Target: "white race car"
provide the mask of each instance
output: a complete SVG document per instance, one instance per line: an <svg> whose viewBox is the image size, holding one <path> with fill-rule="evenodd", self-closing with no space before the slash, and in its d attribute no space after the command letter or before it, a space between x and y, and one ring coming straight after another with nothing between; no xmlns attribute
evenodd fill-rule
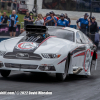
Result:
<svg viewBox="0 0 100 100"><path fill-rule="evenodd" d="M26 31L19 36L14 38L3 41L0 44L0 72L3 77L8 77L10 73L12 70L28 72L37 72L56 73L57 80L65 80L67 75L71 74L80 75L90 76L91 74L91 68L92 62L93 60L97 61L97 58L96 47L89 38L80 31L78 30L67 27L66 28L58 27L53 27L37 26L29 25L26 27ZM95 65L96 68L97 64L97 62Z"/></svg>

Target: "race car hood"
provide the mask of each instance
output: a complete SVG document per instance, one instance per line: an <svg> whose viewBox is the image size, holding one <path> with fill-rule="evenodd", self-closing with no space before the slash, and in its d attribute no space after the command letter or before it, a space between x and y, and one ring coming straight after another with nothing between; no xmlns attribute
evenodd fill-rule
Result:
<svg viewBox="0 0 100 100"><path fill-rule="evenodd" d="M47 40L41 43L39 47L37 48L39 49L36 49L35 53L41 53L39 52L44 53L61 53L63 49L66 49L66 52L72 49L73 48L75 48L75 43L68 40L66 40L54 37L52 37Z"/></svg>
<svg viewBox="0 0 100 100"><path fill-rule="evenodd" d="M19 36L21 37L18 37L6 40L5 43L5 47L7 52L14 52L12 51L17 52L27 52L42 53L59 53L61 50L62 49L66 47L67 50L69 51L73 44L73 48L74 46L74 42L69 41L62 39L61 39L54 37L50 37L44 40L42 43L38 44L37 44L33 42L34 43L30 42L23 42L23 36Z"/></svg>
<svg viewBox="0 0 100 100"><path fill-rule="evenodd" d="M6 39L8 40L3 41L5 46L6 51L9 52L13 52L15 45L25 36L19 36L21 37L17 37L10 39Z"/></svg>

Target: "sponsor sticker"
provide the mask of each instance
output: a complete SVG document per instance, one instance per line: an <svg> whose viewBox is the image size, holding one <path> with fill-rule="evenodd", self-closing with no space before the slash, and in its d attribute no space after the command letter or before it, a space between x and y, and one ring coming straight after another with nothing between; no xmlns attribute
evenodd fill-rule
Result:
<svg viewBox="0 0 100 100"><path fill-rule="evenodd" d="M34 50L32 49L36 48L36 44L32 42L23 42L19 43L16 47L16 49L25 50Z"/></svg>
<svg viewBox="0 0 100 100"><path fill-rule="evenodd" d="M65 24L65 22L62 23Z"/></svg>

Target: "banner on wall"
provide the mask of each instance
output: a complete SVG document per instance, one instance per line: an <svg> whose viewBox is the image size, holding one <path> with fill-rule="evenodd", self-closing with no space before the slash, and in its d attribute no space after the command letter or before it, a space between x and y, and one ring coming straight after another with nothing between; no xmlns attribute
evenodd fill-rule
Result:
<svg viewBox="0 0 100 100"><path fill-rule="evenodd" d="M4 25L0 25L0 36L10 36L9 28L6 24ZM17 25L16 32L16 36L19 36L20 34L20 25Z"/></svg>
<svg viewBox="0 0 100 100"><path fill-rule="evenodd" d="M42 5L44 9L59 9L59 0L43 0L43 5Z"/></svg>

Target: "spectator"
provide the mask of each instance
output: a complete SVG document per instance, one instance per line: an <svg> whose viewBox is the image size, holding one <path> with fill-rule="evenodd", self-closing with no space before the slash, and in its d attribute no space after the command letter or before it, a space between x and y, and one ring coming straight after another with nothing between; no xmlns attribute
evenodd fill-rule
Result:
<svg viewBox="0 0 100 100"><path fill-rule="evenodd" d="M90 35L91 40L96 44L97 48L98 46L98 42L97 41L95 42L95 38L98 36L97 32L98 34L98 26L96 20L95 22L95 17L92 17L91 20L89 27ZM95 37L95 36L96 36L96 37Z"/></svg>
<svg viewBox="0 0 100 100"><path fill-rule="evenodd" d="M91 20L89 27L90 25L90 33L92 34L96 34L94 33L98 31L98 26L96 20L95 22L95 17L92 17Z"/></svg>
<svg viewBox="0 0 100 100"><path fill-rule="evenodd" d="M12 0L8 0L8 6L7 7L8 13L10 13Z"/></svg>
<svg viewBox="0 0 100 100"><path fill-rule="evenodd" d="M45 22L47 18L49 15L49 14L48 12L44 18L44 22Z"/></svg>
<svg viewBox="0 0 100 100"><path fill-rule="evenodd" d="M4 12L2 16L3 18L3 19L2 23L7 24L8 19L8 15L7 17L6 12Z"/></svg>
<svg viewBox="0 0 100 100"><path fill-rule="evenodd" d="M49 15L46 20L48 21L45 22L45 26L47 23L47 26L55 26L57 22L57 18L55 17L54 16L54 12L52 10L50 13L50 17Z"/></svg>
<svg viewBox="0 0 100 100"><path fill-rule="evenodd" d="M13 9L16 10L18 10L16 8L17 4L17 0L14 0L13 5Z"/></svg>
<svg viewBox="0 0 100 100"><path fill-rule="evenodd" d="M16 9L18 13L19 7L19 1L17 1L17 2L16 6L17 4L17 9Z"/></svg>
<svg viewBox="0 0 100 100"><path fill-rule="evenodd" d="M66 18L69 22L69 27L71 25L71 21L66 12L65 15L65 20Z"/></svg>
<svg viewBox="0 0 100 100"><path fill-rule="evenodd" d="M29 12L26 12L26 16L24 18L24 27L26 27L26 25L30 24L31 20L30 15L29 17Z"/></svg>
<svg viewBox="0 0 100 100"><path fill-rule="evenodd" d="M39 25L43 26L44 22L44 20L42 16L42 14L38 14L36 21L35 19L35 24L38 25Z"/></svg>
<svg viewBox="0 0 100 100"><path fill-rule="evenodd" d="M77 22L77 26L80 30L81 31L85 34L87 34L88 25L90 24L90 20L88 18L89 15L86 13L85 12L84 18L79 18L81 19L77 20L76 24ZM80 21L80 27L78 24Z"/></svg>
<svg viewBox="0 0 100 100"><path fill-rule="evenodd" d="M0 14L0 26L2 24L3 18L1 15L1 12Z"/></svg>
<svg viewBox="0 0 100 100"><path fill-rule="evenodd" d="M5 5L5 0L1 0L1 12L3 12Z"/></svg>
<svg viewBox="0 0 100 100"><path fill-rule="evenodd" d="M58 18L57 19L58 22L59 19L55 14L54 12L54 17Z"/></svg>
<svg viewBox="0 0 100 100"><path fill-rule="evenodd" d="M12 15L9 16L8 22L10 34L11 38L13 34L14 38L16 34L16 29L18 21L18 15L16 15L16 11L14 9L12 12Z"/></svg>
<svg viewBox="0 0 100 100"><path fill-rule="evenodd" d="M61 19L58 20L57 25L57 26L61 26L66 27L69 25L69 21L66 19L64 19L64 14L61 14L60 17Z"/></svg>
<svg viewBox="0 0 100 100"><path fill-rule="evenodd" d="M33 24L34 20L32 11L31 13L30 11L30 16L31 20L30 24Z"/></svg>

